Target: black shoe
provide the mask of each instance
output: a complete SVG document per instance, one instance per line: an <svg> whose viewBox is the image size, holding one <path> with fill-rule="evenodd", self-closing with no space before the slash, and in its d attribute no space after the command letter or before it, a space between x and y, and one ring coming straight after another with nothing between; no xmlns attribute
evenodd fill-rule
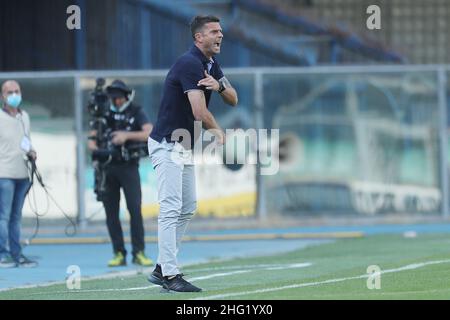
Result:
<svg viewBox="0 0 450 320"><path fill-rule="evenodd" d="M17 262L18 267L33 268L38 266L38 264L37 262L32 260L28 258L22 254L19 258Z"/></svg>
<svg viewBox="0 0 450 320"><path fill-rule="evenodd" d="M163 280L163 288L170 291L185 292L200 292L203 290L202 289L195 286L190 283L184 279L182 274L179 274L172 278L173 279L168 279L168 277L164 277Z"/></svg>
<svg viewBox="0 0 450 320"><path fill-rule="evenodd" d="M161 266L160 264L157 264L154 270L149 276L147 279L150 282L156 285L162 286L163 284L163 278Z"/></svg>

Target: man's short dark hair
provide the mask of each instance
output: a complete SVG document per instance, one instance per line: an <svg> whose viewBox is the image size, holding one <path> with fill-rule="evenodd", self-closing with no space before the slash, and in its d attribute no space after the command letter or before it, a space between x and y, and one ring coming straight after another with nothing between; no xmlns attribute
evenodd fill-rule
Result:
<svg viewBox="0 0 450 320"><path fill-rule="evenodd" d="M204 16L200 16L200 15L194 17L191 22L190 25L192 37L195 39L195 34L199 32L203 27L206 24L212 22L220 22L220 20L218 17L210 15Z"/></svg>

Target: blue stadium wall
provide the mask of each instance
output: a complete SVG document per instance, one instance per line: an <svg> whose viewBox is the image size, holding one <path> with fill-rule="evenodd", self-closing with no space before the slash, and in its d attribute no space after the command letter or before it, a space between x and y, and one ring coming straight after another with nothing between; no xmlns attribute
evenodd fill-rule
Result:
<svg viewBox="0 0 450 320"><path fill-rule="evenodd" d="M50 70L117 69L162 69L169 68L176 58L184 52L192 43L187 20L178 15L165 12L148 6L140 1L129 0L17 0L13 2L0 1L0 37L2 44L0 48L0 71ZM267 66L281 66L290 64L280 58L253 47L236 38L226 36L220 60L222 67ZM66 26L67 15L66 8L73 4L80 5L82 30L68 30Z"/></svg>

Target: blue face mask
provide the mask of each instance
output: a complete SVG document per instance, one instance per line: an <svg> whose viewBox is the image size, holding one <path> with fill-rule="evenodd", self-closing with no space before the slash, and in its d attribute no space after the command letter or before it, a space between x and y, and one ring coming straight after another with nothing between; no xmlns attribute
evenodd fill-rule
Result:
<svg viewBox="0 0 450 320"><path fill-rule="evenodd" d="M6 104L9 106L13 108L18 108L22 100L22 98L20 94L12 94L8 96L7 95Z"/></svg>
<svg viewBox="0 0 450 320"><path fill-rule="evenodd" d="M122 106L118 107L117 108L113 102L111 102L110 106L110 110L116 113L118 113L122 112L128 107L131 102L130 100L128 101L126 101Z"/></svg>
<svg viewBox="0 0 450 320"><path fill-rule="evenodd" d="M110 110L114 112L118 112L118 110L114 103L112 101L110 104Z"/></svg>

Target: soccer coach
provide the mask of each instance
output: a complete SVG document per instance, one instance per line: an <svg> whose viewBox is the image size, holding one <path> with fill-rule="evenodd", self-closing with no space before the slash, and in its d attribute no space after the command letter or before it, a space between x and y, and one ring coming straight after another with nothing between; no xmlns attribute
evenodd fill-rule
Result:
<svg viewBox="0 0 450 320"><path fill-rule="evenodd" d="M208 107L212 91L218 91L225 103L236 107L238 99L236 92L224 75L217 61L214 56L220 52L223 36L219 18L212 16L196 16L192 21L190 26L194 43L188 51L176 60L166 77L160 106L156 123L148 141L149 154L157 175L158 197L160 208L158 220L158 242L159 252L157 265L148 280L154 284L161 285L164 289L182 292L197 292L202 290L184 279L178 267L177 256L182 237L191 218L196 210L196 190L194 164L183 161L182 156L177 159L178 150L182 148L192 151L195 140L199 137L194 137L194 121L201 121L204 129L211 129L216 138L217 143L221 145L225 143L225 134L216 121ZM176 138L174 132L179 129L188 131L190 135L190 143Z"/></svg>

